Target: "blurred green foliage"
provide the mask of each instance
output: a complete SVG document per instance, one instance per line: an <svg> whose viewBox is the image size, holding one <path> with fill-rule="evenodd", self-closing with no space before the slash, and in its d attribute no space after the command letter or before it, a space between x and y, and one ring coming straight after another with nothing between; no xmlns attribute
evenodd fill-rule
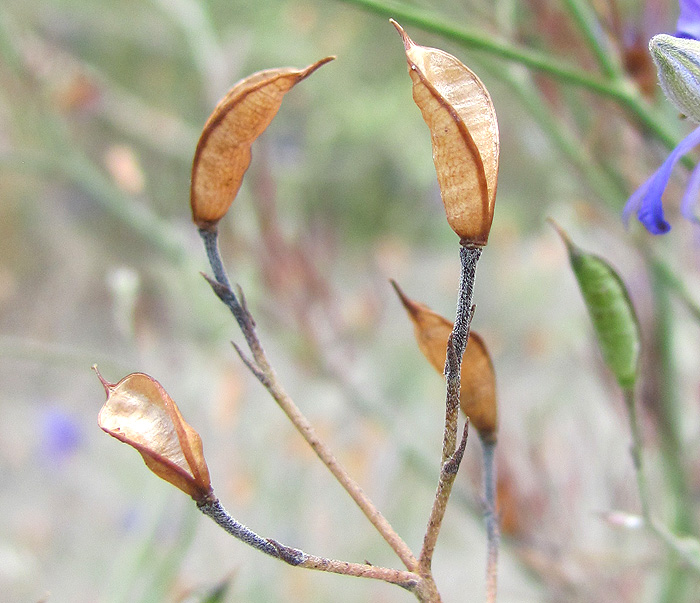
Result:
<svg viewBox="0 0 700 603"><path fill-rule="evenodd" d="M433 170L428 132L413 104L402 45L385 17L329 0L201 1L4 0L0 10L0 470L0 589L4 601L190 601L236 573L222 601L406 601L411 596L389 586L295 570L259 556L221 533L178 494L150 477L139 459L100 433L95 420L103 391L88 367L95 361L111 381L137 369L160 380L203 439L215 488L235 516L262 534L321 555L393 565L394 559L237 360L228 340L238 337L233 322L196 273L207 266L189 214L189 171L199 131L218 99L240 78L259 69L287 65L300 67L331 53L339 58L293 90L256 148L246 183L222 226L222 245L231 276L243 286L273 361L293 396L409 544L418 548L433 495L441 439L443 386L413 347L412 333L386 281L394 277L410 295L450 317L457 285L457 241L446 223ZM498 374L502 423L499 449L505 542L500 587L501 601L683 601L686 575L648 534L611 527L594 513L613 509L638 510L623 400L606 374L564 253L543 219L553 214L586 249L602 250L629 285L645 339L641 393L654 509L672 526L697 524L699 438L697 325L687 307L700 290L696 237L689 224L674 224L673 238L655 239L622 229L618 212L626 196L663 157L666 145L686 128L650 85L621 67L624 87L659 127L656 131L616 100L403 22L415 41L454 53L479 73L491 92L500 119L502 168L493 230L477 274L475 328L487 339ZM395 5L439 14L442 21L563 61L600 79L601 67L570 11L575 2L455 1ZM480 518L478 448L470 443L433 565L446 602L481 597L484 539ZM651 0L595 7L619 61L660 29L672 29L671 3ZM38 426L51 408L66 413L76 425L79 443L59 455Z"/></svg>

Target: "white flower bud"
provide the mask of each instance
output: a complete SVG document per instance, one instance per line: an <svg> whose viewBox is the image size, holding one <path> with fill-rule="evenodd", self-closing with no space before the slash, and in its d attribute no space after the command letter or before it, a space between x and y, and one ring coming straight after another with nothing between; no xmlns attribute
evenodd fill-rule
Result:
<svg viewBox="0 0 700 603"><path fill-rule="evenodd" d="M665 34L660 34L653 37L650 41L649 48L653 59L657 67L659 80L662 88L667 97L678 109L682 113L694 121L700 123L700 41L692 39L680 38Z"/></svg>

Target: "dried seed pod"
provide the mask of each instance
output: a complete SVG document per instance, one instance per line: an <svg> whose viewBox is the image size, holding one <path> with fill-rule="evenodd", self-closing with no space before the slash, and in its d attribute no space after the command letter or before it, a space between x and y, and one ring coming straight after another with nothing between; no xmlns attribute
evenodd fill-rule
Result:
<svg viewBox="0 0 700 603"><path fill-rule="evenodd" d="M471 423L478 431L482 439L489 442L495 442L497 434L497 406L495 374L491 360L482 338L472 330L462 359L461 376L460 406L465 415L469 417ZM424 305L407 297L395 282L391 281L414 326L414 333L420 350L435 370L444 375L447 345L448 340L453 328L453 323Z"/></svg>
<svg viewBox="0 0 700 603"><path fill-rule="evenodd" d="M203 502L213 497L208 468L205 460L200 436L182 417L177 406L160 384L148 375L141 373L130 374L115 384L105 381L94 366L108 397L98 416L98 424L108 434L133 447L141 454L146 465L157 475L191 496L196 502Z"/></svg>
<svg viewBox="0 0 700 603"><path fill-rule="evenodd" d="M260 71L238 82L218 104L206 123L196 149L193 163L191 181L191 205L194 223L201 229L214 230L219 220L225 215L238 192L244 175L251 161L251 144L263 133L279 110L283 97L293 86L307 77L321 66L335 57L326 57L304 69L282 68Z"/></svg>
<svg viewBox="0 0 700 603"><path fill-rule="evenodd" d="M392 20L404 43L410 76L413 82L413 97L430 129L435 167L448 222L464 245L480 247L486 245L493 217L499 162L499 134L495 110L488 91L476 75L455 57L441 50L417 45L409 37L399 24Z"/></svg>
<svg viewBox="0 0 700 603"><path fill-rule="evenodd" d="M571 266L576 278L597 335L598 344L607 365L622 388L633 388L637 378L641 339L636 314L625 285L615 270L603 259L595 255L584 252L573 243L565 232L554 221L550 220L567 247Z"/></svg>

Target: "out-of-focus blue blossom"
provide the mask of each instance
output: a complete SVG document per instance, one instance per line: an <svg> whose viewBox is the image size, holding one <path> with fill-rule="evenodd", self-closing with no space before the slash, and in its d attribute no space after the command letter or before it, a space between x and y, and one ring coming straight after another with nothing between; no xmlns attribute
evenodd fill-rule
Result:
<svg viewBox="0 0 700 603"><path fill-rule="evenodd" d="M79 447L82 438L79 426L75 420L67 413L55 407L44 411L42 415L42 427L41 431L42 437L42 451L48 462L60 462L67 458Z"/></svg>
<svg viewBox="0 0 700 603"><path fill-rule="evenodd" d="M700 122L700 41L700 0L681 0L676 37L663 34L653 37L650 43L650 51L657 67L661 85L668 98L681 112L694 121ZM683 139L654 174L630 197L623 211L623 217L626 224L633 212L651 234L663 234L671 229L664 217L662 198L675 164L694 147L700 144L700 127ZM700 224L694 209L700 190L700 164L693 171L689 179L681 203L681 213L686 219Z"/></svg>
<svg viewBox="0 0 700 603"><path fill-rule="evenodd" d="M682 0L679 2L680 8L680 12L677 24L677 30L675 35L678 37L688 38L700 40L700 0Z"/></svg>
<svg viewBox="0 0 700 603"><path fill-rule="evenodd" d="M623 211L623 217L626 223L631 214L636 212L639 219L651 234L662 234L670 230L670 226L664 217L662 202L662 195L670 178L674 166L687 152L700 143L700 128L697 128L681 141L657 171L643 184L637 189L629 199ZM681 212L683 216L692 221L699 222L694 214L693 207L700 191L700 163L693 171L689 179L681 204Z"/></svg>

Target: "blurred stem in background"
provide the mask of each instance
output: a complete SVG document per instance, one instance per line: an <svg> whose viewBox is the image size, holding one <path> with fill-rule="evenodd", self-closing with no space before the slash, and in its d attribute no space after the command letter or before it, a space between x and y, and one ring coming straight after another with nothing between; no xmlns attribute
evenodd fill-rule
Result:
<svg viewBox="0 0 700 603"><path fill-rule="evenodd" d="M673 347L673 308L664 277L659 274L659 269L652 265L651 270L652 284L655 302L655 331L653 335L656 369L653 408L659 432L661 453L667 485L666 491L671 497L669 525L672 531L680 536L696 535L696 522L693 515L694 503L688 486L679 421L680 403L677 393L677 375ZM687 569L681 565L678 555L670 554L662 595L659 600L665 603L673 603L691 601L697 594L697 579L688 575Z"/></svg>
<svg viewBox="0 0 700 603"><path fill-rule="evenodd" d="M623 71L617 56L590 5L582 0L563 0L599 65L601 73L590 73L545 54L496 39L484 31L459 27L429 11L396 3L371 0L341 0L387 17L391 16L481 52L483 57L483 67L506 83L552 143L578 171L594 195L615 212L626 199L625 180L613 166L607 168L604 155L599 159L588 151L577 129L549 108L534 78L535 72L545 74L554 81L570 86L571 96L584 90L617 103L650 138L655 138L671 149L679 140L674 123L649 106ZM0 156L0 168L37 173L47 181L57 177L89 195L111 216L144 239L163 257L177 265L188 261L183 238L174 226L148 207L148 203L139 203L118 188L95 159L73 144L72 133L62 122L63 117L38 94L21 94L22 102L31 100L29 112L38 118L35 129L51 133L36 150ZM679 402L675 390L675 370L672 348L673 317L669 289L673 290L699 322L700 307L682 280L663 259L649 256L647 262L651 269L654 284L657 319L658 370L661 407L657 418L669 491L674 494L673 520L668 523L676 534L694 533L692 509L682 454L683 448L678 422ZM216 83L202 47L197 47L197 40L212 48L218 43L208 15L191 22L186 19L188 2L159 0L158 4L179 19L208 94L215 100ZM1 69L14 70L18 81L27 76L18 44L22 37L18 36L8 11L0 12L0 50L6 63ZM680 601L681 584L692 584L676 559L670 559L665 601ZM366 405L367 414L391 424L382 405ZM408 457L415 449L407 433L404 449ZM18 103L6 102L11 111ZM463 505L474 513L473 503ZM202 4L201 11L208 14L208 6ZM1 93L11 97L13 89ZM355 406L363 405L363 400L356 400ZM177 153L184 162L186 153ZM21 121L32 120L25 115ZM203 32L211 37L201 38ZM424 457L417 458L424 465Z"/></svg>
<svg viewBox="0 0 700 603"><path fill-rule="evenodd" d="M467 48L482 51L492 56L521 64L529 68L546 74L558 81L580 87L615 101L632 115L636 122L670 149L674 148L680 139L668 122L660 117L642 97L635 85L627 78L610 58L605 56L606 49L602 44L600 35L593 33L601 27L590 10L582 10L579 2L572 0L570 4L578 22L585 23L585 35L595 54L605 64L604 71L615 73L604 77L583 71L545 54L498 40L495 36L464 27L459 27L437 16L432 12L392 2L384 2L376 0L339 0L387 17L391 17L454 41Z"/></svg>
<svg viewBox="0 0 700 603"><path fill-rule="evenodd" d="M33 153L13 153L0 156L0 166L17 170L27 170L50 177L60 177L91 196L107 213L151 245L168 260L177 265L185 263L186 256L183 238L176 232L168 222L161 218L145 203L137 203L113 184L98 165L74 144L67 126L53 108L35 91L23 95L31 105L22 104L21 108L24 119L17 119L17 124L27 120L27 115L32 116L31 126L41 139L42 148ZM18 82L23 80L23 55L28 50L18 47L24 35L11 20L9 13L0 14L0 46Z"/></svg>

